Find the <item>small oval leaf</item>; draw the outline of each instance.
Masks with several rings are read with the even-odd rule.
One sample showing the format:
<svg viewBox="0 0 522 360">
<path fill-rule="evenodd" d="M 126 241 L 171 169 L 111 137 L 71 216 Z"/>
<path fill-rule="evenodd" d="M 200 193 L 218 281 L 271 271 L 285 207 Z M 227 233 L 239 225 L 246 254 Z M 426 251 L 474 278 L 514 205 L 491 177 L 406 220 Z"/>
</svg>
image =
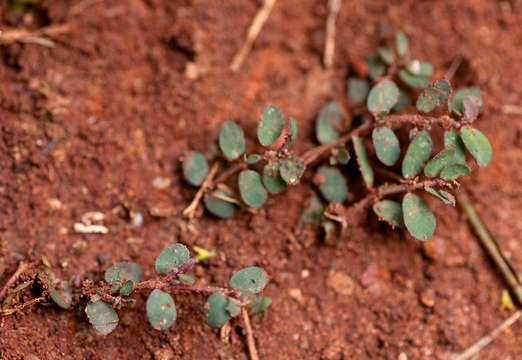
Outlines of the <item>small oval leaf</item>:
<svg viewBox="0 0 522 360">
<path fill-rule="evenodd" d="M 169 246 L 161 252 L 158 256 L 155 261 L 155 269 L 158 274 L 167 274 L 187 262 L 190 258 L 190 254 L 188 248 L 182 244 L 176 243 L 176 244 Z"/>
<path fill-rule="evenodd" d="M 251 154 L 246 157 L 246 162 L 251 165 L 256 163 L 260 161 L 260 160 L 264 157 L 258 154 Z"/>
<path fill-rule="evenodd" d="M 465 176 L 469 174 L 470 170 L 466 165 L 462 164 L 452 164 L 442 170 L 440 174 L 440 177 L 445 180 L 454 180 L 461 176 Z"/>
<path fill-rule="evenodd" d="M 243 130 L 234 122 L 230 121 L 223 124 L 219 136 L 219 145 L 222 151 L 226 158 L 230 160 L 235 160 L 243 154 L 245 150 L 245 140 Z"/>
<path fill-rule="evenodd" d="M 207 161 L 201 153 L 196 151 L 191 151 L 186 157 L 182 164 L 183 174 L 185 179 L 191 184 L 195 186 L 199 186 L 204 180 L 207 176 L 209 170 Z"/>
<path fill-rule="evenodd" d="M 464 115 L 463 101 L 465 97 L 471 95 L 479 98 L 482 103 L 482 95 L 481 91 L 477 88 L 472 87 L 468 88 L 461 89 L 455 92 L 449 103 L 449 110 L 459 115 Z"/>
<path fill-rule="evenodd" d="M 430 63 L 417 60 L 412 60 L 408 62 L 405 69 L 413 75 L 430 77 L 433 73 L 433 67 Z"/>
<path fill-rule="evenodd" d="M 242 200 L 249 206 L 253 208 L 257 208 L 261 206 L 267 199 L 267 192 L 263 186 L 260 175 L 256 172 L 252 170 L 243 170 L 239 175 L 238 181 L 239 185 L 239 189 Z"/>
<path fill-rule="evenodd" d="M 367 58 L 368 75 L 372 81 L 373 80 L 378 79 L 386 74 L 386 66 L 382 61 L 377 53 L 378 52 L 374 52 L 371 56 Z"/>
<path fill-rule="evenodd" d="M 378 159 L 384 164 L 388 166 L 391 166 L 395 164 L 399 158 L 400 154 L 400 145 L 398 140 L 394 132 L 390 128 L 386 127 L 378 127 L 373 130 L 372 134 L 372 138 L 373 144 L 375 148 Z"/>
<path fill-rule="evenodd" d="M 423 166 L 430 158 L 433 148 L 433 143 L 427 131 L 423 130 L 415 136 L 408 147 L 407 151 L 402 163 L 402 172 L 404 177 L 408 179 L 414 178 L 416 176 L 421 172 Z"/>
<path fill-rule="evenodd" d="M 284 128 L 284 118 L 280 110 L 275 106 L 273 105 L 269 105 L 263 108 L 261 118 L 258 124 L 257 133 L 258 139 L 261 145 L 266 146 L 273 144 L 280 136 Z"/>
<path fill-rule="evenodd" d="M 466 153 L 465 146 L 457 132 L 453 131 L 444 131 L 444 147 L 455 147 L 455 151 L 454 156 L 451 163 L 458 163 L 465 164 L 465 157 Z"/>
<path fill-rule="evenodd" d="M 347 92 L 348 99 L 357 104 L 363 104 L 365 101 L 369 91 L 370 85 L 368 80 L 362 78 L 356 77 L 349 77 L 348 81 L 348 85 Z"/>
<path fill-rule="evenodd" d="M 395 201 L 389 200 L 383 200 L 378 202 L 373 205 L 373 210 L 380 220 L 384 220 L 392 226 L 395 226 L 400 228 L 404 228 L 404 223 L 401 204 Z"/>
<path fill-rule="evenodd" d="M 400 111 L 407 108 L 411 106 L 411 99 L 409 95 L 405 90 L 399 89 L 399 95 L 398 100 L 396 104 L 392 109 L 394 111 Z"/>
<path fill-rule="evenodd" d="M 377 52 L 380 58 L 384 63 L 388 65 L 392 64 L 395 59 L 395 54 L 392 48 L 388 47 L 382 47 L 377 50 Z"/>
<path fill-rule="evenodd" d="M 220 195 L 229 197 L 231 195 L 219 189 L 212 194 L 208 196 L 205 202 L 205 206 L 210 213 L 219 218 L 224 219 L 229 219 L 234 216 L 237 209 L 236 205 L 232 203 L 219 198 L 212 195 Z"/>
<path fill-rule="evenodd" d="M 345 201 L 348 193 L 348 187 L 345 179 L 341 172 L 336 168 L 324 166 L 318 169 L 318 174 L 320 175 L 321 179 L 319 187 L 321 193 L 328 202 L 335 203 L 341 203 Z"/>
<path fill-rule="evenodd" d="M 123 284 L 129 280 L 135 283 L 140 282 L 142 277 L 142 272 L 141 268 L 137 264 L 130 262 L 121 262 L 114 265 L 108 269 L 105 273 L 105 281 L 111 285 L 111 290 L 118 291 Z"/>
<path fill-rule="evenodd" d="M 100 301 L 92 302 L 90 301 L 87 305 L 85 310 L 89 321 L 95 329 L 101 334 L 106 335 L 112 332 L 116 328 L 118 324 L 119 318 L 115 310 L 108 304 L 104 302 Z"/>
<path fill-rule="evenodd" d="M 487 138 L 478 130 L 470 126 L 466 126 L 461 128 L 460 133 L 461 138 L 469 152 L 470 152 L 475 159 L 478 165 L 482 167 L 487 165 L 491 159 L 492 155 L 492 149 L 490 144 Z"/>
<path fill-rule="evenodd" d="M 432 159 L 427 163 L 424 169 L 424 174 L 429 177 L 437 177 L 442 170 L 450 164 L 453 160 L 455 153 L 455 146 L 449 146 L 440 152 Z"/>
<path fill-rule="evenodd" d="M 319 143 L 323 144 L 334 140 L 338 138 L 340 134 L 338 130 L 342 124 L 344 110 L 341 105 L 333 101 L 326 104 L 320 111 L 316 121 L 316 136 L 319 142 Z"/>
<path fill-rule="evenodd" d="M 57 286 L 49 286 L 48 291 L 51 298 L 58 306 L 66 310 L 70 308 L 72 304 L 72 290 L 69 284 L 65 281 L 61 281 Z"/>
<path fill-rule="evenodd" d="M 451 92 L 451 87 L 450 83 L 446 80 L 439 80 L 427 86 L 417 100 L 416 107 L 418 110 L 426 113 L 433 111 L 437 107 L 445 103 L 448 99 Z"/>
<path fill-rule="evenodd" d="M 399 90 L 397 86 L 393 81 L 389 80 L 383 80 L 374 86 L 371 90 L 368 96 L 367 103 L 368 110 L 374 114 L 379 116 L 385 115 L 394 107 L 398 100 Z"/>
<path fill-rule="evenodd" d="M 165 330 L 169 328 L 174 324 L 177 314 L 174 301 L 169 294 L 158 289 L 154 289 L 149 296 L 146 303 L 146 311 L 148 319 L 153 328 L 157 330 Z"/>
<path fill-rule="evenodd" d="M 269 164 L 264 167 L 263 174 L 263 183 L 268 192 L 272 194 L 278 194 L 285 190 L 286 186 L 285 182 L 282 178 L 279 172 L 280 164 L 278 163 L 272 163 L 274 164 Z"/>
<path fill-rule="evenodd" d="M 226 309 L 227 304 L 228 300 L 222 292 L 219 291 L 214 293 L 208 298 L 206 314 L 206 321 L 209 326 L 213 328 L 220 328 L 230 319 L 230 315 Z"/>
<path fill-rule="evenodd" d="M 299 183 L 300 179 L 304 172 L 306 167 L 303 161 L 297 158 L 293 157 L 287 157 L 289 158 L 284 158 L 280 160 L 280 173 L 281 177 L 285 182 L 286 184 L 291 185 L 295 185 Z"/>
<path fill-rule="evenodd" d="M 352 139 L 356 156 L 362 176 L 367 188 L 372 188 L 374 181 L 374 173 L 369 160 L 364 146 L 361 140 L 358 136 L 354 136 Z"/>
<path fill-rule="evenodd" d="M 403 56 L 408 52 L 409 44 L 408 38 L 407 37 L 404 32 L 398 30 L 395 34 L 395 38 L 396 48 L 397 54 L 402 57 Z"/>
<path fill-rule="evenodd" d="M 258 267 L 252 266 L 240 270 L 233 274 L 229 282 L 230 287 L 238 291 L 243 292 L 249 294 L 253 294 L 258 293 L 262 291 L 266 285 L 267 281 L 267 276 L 264 270 Z"/>
<path fill-rule="evenodd" d="M 411 74 L 409 71 L 405 70 L 401 70 L 399 73 L 399 78 L 406 84 L 413 88 L 418 89 L 424 88 L 428 83 L 428 78 L 427 76 L 417 75 Z"/>
<path fill-rule="evenodd" d="M 434 215 L 424 200 L 411 193 L 407 193 L 404 197 L 402 204 L 402 208 L 405 226 L 410 234 L 417 239 L 422 241 L 426 240 L 432 236 L 434 232 L 436 224 L 436 220 Z"/>
</svg>

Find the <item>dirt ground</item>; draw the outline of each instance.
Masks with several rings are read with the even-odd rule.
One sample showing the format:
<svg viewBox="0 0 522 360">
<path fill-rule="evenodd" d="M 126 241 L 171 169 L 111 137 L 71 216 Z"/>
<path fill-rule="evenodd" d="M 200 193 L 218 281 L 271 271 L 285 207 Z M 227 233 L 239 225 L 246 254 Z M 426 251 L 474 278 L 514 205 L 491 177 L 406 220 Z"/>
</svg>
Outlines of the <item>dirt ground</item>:
<svg viewBox="0 0 522 360">
<path fill-rule="evenodd" d="M 327 0 L 279 0 L 239 73 L 232 73 L 228 68 L 261 1 L 164 0 L 44 1 L 38 9 L 20 17 L 8 12 L 3 1 L 0 29 L 68 25 L 68 31 L 53 37 L 56 47 L 17 43 L 0 46 L 0 233 L 1 239 L 0 284 L 4 283 L 28 252 L 37 257 L 46 256 L 56 273 L 66 280 L 76 274 L 99 281 L 105 269 L 116 261 L 131 260 L 141 265 L 146 279 L 152 276 L 154 258 L 166 245 L 177 241 L 220 251 L 220 255 L 195 266 L 198 280 L 224 285 L 232 272 L 243 266 L 258 264 L 268 272 L 270 281 L 264 293 L 274 301 L 263 320 L 252 319 L 261 359 L 397 359 L 402 352 L 410 359 L 441 359 L 463 350 L 510 315 L 499 307 L 503 281 L 487 259 L 459 211 L 429 200 L 439 222 L 434 237 L 424 246 L 405 233 L 389 229 L 370 215 L 366 226 L 351 228 L 334 247 L 322 244 L 320 232 L 310 228 L 290 243 L 284 229 L 293 230 L 305 200 L 316 190 L 308 174 L 302 184 L 270 199 L 256 216 L 241 211 L 233 220 L 217 220 L 204 213 L 193 223 L 197 234 L 188 230 L 179 214 L 196 193 L 181 177 L 179 159 L 186 150 L 196 149 L 210 156 L 217 153 L 216 135 L 225 120 L 236 120 L 246 131 L 248 148 L 255 148 L 255 129 L 261 108 L 271 102 L 299 121 L 300 131 L 297 147 L 300 152 L 313 145 L 313 125 L 318 110 L 329 98 L 344 101 L 350 58 L 367 56 L 379 43 L 380 35 L 400 28 L 409 34 L 413 54 L 434 64 L 436 78 L 441 78 L 458 55 L 464 59 L 454 78 L 454 86 L 479 85 L 485 102 L 483 114 L 477 125 L 493 143 L 493 160 L 486 168 L 473 172 L 463 185 L 514 267 L 522 272 L 521 214 L 522 116 L 505 113 L 502 106 L 522 104 L 522 1 L 343 1 L 338 19 L 334 74 L 325 78 L 321 64 Z M 240 323 L 234 320 L 228 344 L 204 323 L 204 297 L 192 294 L 175 294 L 179 320 L 167 332 L 152 330 L 143 311 L 147 294 L 140 293 L 136 308 L 120 312 L 121 325 L 107 337 L 97 335 L 81 313 L 39 304 L 0 319 L 0 359 L 246 359 L 248 354 Z M 517 323 L 479 354 L 479 359 L 522 359 L 522 323 Z M 71 227 L 88 211 L 104 212 L 108 235 L 79 235 Z M 144 216 L 143 225 L 135 227 L 115 210 L 122 204 Z M 28 291 L 18 301 L 23 302 L 39 295 Z M 434 304 L 428 308 L 419 299 L 431 296 Z M 153 186 L 160 176 L 169 186 Z M 356 171 L 349 184 L 360 182 Z"/>
</svg>

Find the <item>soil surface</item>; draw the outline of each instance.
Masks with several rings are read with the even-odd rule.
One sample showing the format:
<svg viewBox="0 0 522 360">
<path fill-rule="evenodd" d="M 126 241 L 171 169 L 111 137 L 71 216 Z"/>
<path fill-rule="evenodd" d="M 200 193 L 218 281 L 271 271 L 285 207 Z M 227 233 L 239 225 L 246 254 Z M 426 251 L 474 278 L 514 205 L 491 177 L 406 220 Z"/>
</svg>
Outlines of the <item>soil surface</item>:
<svg viewBox="0 0 522 360">
<path fill-rule="evenodd" d="M 514 267 L 522 272 L 521 213 L 521 114 L 507 114 L 503 106 L 522 104 L 522 3 L 518 1 L 343 1 L 338 19 L 334 71 L 325 74 L 321 64 L 327 1 L 279 0 L 239 73 L 232 73 L 228 66 L 244 40 L 247 29 L 262 1 L 163 0 L 46 1 L 23 16 L 11 13 L 2 4 L 1 28 L 36 30 L 44 26 L 67 25 L 67 31 L 53 36 L 55 47 L 20 42 L 0 47 L 0 284 L 4 284 L 22 259 L 45 257 L 60 278 L 102 279 L 104 270 L 117 261 L 131 260 L 141 265 L 146 279 L 153 276 L 153 259 L 169 243 L 180 242 L 219 251 L 219 255 L 195 266 L 196 279 L 223 286 L 236 269 L 253 264 L 264 267 L 271 279 L 264 293 L 274 301 L 263 320 L 252 318 L 261 359 L 405 359 L 443 359 L 470 346 L 510 314 L 498 306 L 504 283 L 477 243 L 461 212 L 429 199 L 438 221 L 435 236 L 423 245 L 402 231 L 393 231 L 369 214 L 366 226 L 352 228 L 331 247 L 323 243 L 321 231 L 310 227 L 293 239 L 288 235 L 294 228 L 305 200 L 316 191 L 309 174 L 300 185 L 271 198 L 255 215 L 242 211 L 232 220 L 218 220 L 203 212 L 189 227 L 180 214 L 197 191 L 181 179 L 179 158 L 189 149 L 196 149 L 211 157 L 217 154 L 216 136 L 224 120 L 236 120 L 246 131 L 248 149 L 256 149 L 255 130 L 261 108 L 271 102 L 299 121 L 300 133 L 296 147 L 300 153 L 314 145 L 313 125 L 319 108 L 330 98 L 345 102 L 345 83 L 350 70 L 349 59 L 366 57 L 377 47 L 381 38 L 400 28 L 409 34 L 412 53 L 435 64 L 434 78 L 442 78 L 456 57 L 464 59 L 453 80 L 455 86 L 478 85 L 484 94 L 484 111 L 477 125 L 490 139 L 494 151 L 492 163 L 470 175 L 463 185 Z M 97 335 L 80 310 L 65 311 L 45 301 L 0 319 L 0 359 L 247 359 L 248 353 L 240 321 L 232 320 L 231 335 L 224 340 L 204 323 L 204 297 L 196 294 L 175 294 L 179 320 L 165 333 L 151 329 L 143 309 L 147 293 L 136 294 L 137 307 L 120 312 L 120 326 L 108 336 Z M 479 354 L 480 359 L 522 359 L 522 322 L 517 323 Z M 108 234 L 80 235 L 72 227 L 88 211 L 104 212 Z M 121 213 L 123 208 L 143 214 L 143 223 L 136 226 Z M 21 304 L 40 295 L 36 289 L 18 294 L 13 305 Z M 355 167 L 347 170 L 355 198 L 360 178 Z"/>
</svg>

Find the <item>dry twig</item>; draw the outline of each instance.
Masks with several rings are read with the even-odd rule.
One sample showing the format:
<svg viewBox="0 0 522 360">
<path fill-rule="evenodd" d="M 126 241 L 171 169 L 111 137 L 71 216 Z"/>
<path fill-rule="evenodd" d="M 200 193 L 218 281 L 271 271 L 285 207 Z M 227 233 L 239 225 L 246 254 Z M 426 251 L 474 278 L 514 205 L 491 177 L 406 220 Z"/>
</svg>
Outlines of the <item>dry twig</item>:
<svg viewBox="0 0 522 360">
<path fill-rule="evenodd" d="M 326 23 L 326 38 L 324 52 L 323 60 L 325 68 L 329 68 L 333 65 L 333 61 L 335 50 L 335 41 L 336 23 L 337 15 L 339 11 L 341 3 L 341 0 L 328 0 L 328 15 Z"/>
<path fill-rule="evenodd" d="M 235 72 L 239 70 L 243 62 L 249 53 L 255 40 L 260 32 L 264 24 L 268 18 L 274 5 L 277 0 L 265 0 L 263 5 L 254 18 L 248 30 L 246 39 L 241 49 L 236 55 L 233 60 L 230 66 L 230 69 Z"/>
<path fill-rule="evenodd" d="M 251 327 L 249 316 L 247 311 L 244 307 L 241 309 L 241 313 L 245 327 L 245 328 L 247 335 L 247 344 L 249 351 L 251 360 L 259 360 L 259 357 L 257 351 L 253 334 L 253 331 Z"/>
<path fill-rule="evenodd" d="M 55 43 L 52 41 L 43 37 L 44 36 L 51 37 L 65 33 L 70 32 L 70 27 L 67 23 L 63 25 L 54 25 L 42 28 L 35 31 L 30 31 L 23 29 L 16 29 L 6 30 L 0 33 L 0 45 L 8 45 L 12 44 L 16 42 L 20 42 L 38 44 L 43 46 L 54 47 Z"/>
<path fill-rule="evenodd" d="M 214 164 L 209 173 L 203 182 L 195 196 L 190 204 L 184 209 L 183 214 L 185 216 L 189 219 L 193 218 L 198 205 L 205 191 L 209 188 L 212 183 L 218 169 L 218 165 Z"/>
<path fill-rule="evenodd" d="M 16 282 L 20 277 L 23 274 L 28 270 L 32 269 L 32 268 L 38 264 L 38 262 L 25 263 L 24 261 L 20 262 L 18 267 L 16 271 L 15 272 L 4 285 L 0 291 L 0 302 L 2 302 L 8 291 Z"/>
<path fill-rule="evenodd" d="M 455 356 L 452 360 L 466 360 L 471 358 L 475 355 L 494 340 L 504 331 L 516 322 L 522 315 L 522 311 L 519 310 L 514 313 L 497 327 L 488 334 L 480 339 L 462 353 Z"/>
</svg>

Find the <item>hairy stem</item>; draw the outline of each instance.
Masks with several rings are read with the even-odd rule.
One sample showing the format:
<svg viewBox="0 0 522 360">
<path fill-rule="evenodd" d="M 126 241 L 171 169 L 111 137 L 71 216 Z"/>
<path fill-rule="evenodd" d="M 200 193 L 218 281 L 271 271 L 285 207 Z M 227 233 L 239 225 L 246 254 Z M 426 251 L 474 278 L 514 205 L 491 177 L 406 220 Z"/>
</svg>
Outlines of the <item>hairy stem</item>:
<svg viewBox="0 0 522 360">
<path fill-rule="evenodd" d="M 399 123 L 411 124 L 415 126 L 422 126 L 424 127 L 434 125 L 439 125 L 446 129 L 458 129 L 463 125 L 447 115 L 439 117 L 429 117 L 417 114 L 401 114 L 399 115 L 390 115 L 385 117 L 381 120 L 379 120 L 378 125 L 379 127 L 382 123 L 386 124 Z"/>
<path fill-rule="evenodd" d="M 244 307 L 241 309 L 241 313 L 245 328 L 247 335 L 247 343 L 250 355 L 251 360 L 259 360 L 259 357 L 257 351 L 253 334 L 253 331 L 251 327 L 249 316 L 247 311 Z"/>
<path fill-rule="evenodd" d="M 202 197 L 206 190 L 210 187 L 212 183 L 218 168 L 218 164 L 214 164 L 192 201 L 187 208 L 184 209 L 183 213 L 188 219 L 192 219 L 194 215 L 198 205 Z"/>
</svg>

